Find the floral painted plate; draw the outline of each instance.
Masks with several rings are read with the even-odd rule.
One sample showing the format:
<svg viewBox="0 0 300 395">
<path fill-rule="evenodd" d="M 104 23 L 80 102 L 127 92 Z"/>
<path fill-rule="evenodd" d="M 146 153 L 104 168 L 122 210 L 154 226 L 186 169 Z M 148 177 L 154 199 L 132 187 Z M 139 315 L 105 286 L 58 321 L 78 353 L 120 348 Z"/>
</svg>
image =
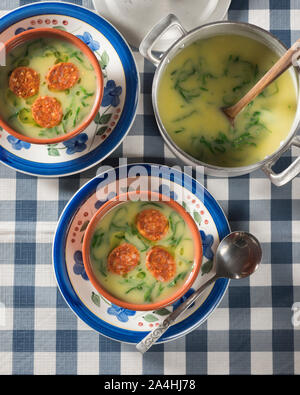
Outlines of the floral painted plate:
<svg viewBox="0 0 300 395">
<path fill-rule="evenodd" d="M 0 20 L 0 41 L 5 41 L 12 36 L 25 30 L 40 27 L 51 27 L 65 30 L 82 39 L 94 52 L 102 68 L 104 79 L 104 95 L 100 110 L 94 120 L 83 133 L 65 142 L 53 145 L 32 145 L 17 139 L 3 130 L 0 131 L 0 161 L 16 170 L 33 175 L 48 177 L 65 176 L 86 170 L 103 160 L 122 142 L 132 125 L 136 111 L 139 89 L 139 78 L 135 62 L 131 51 L 127 44 L 115 28 L 105 20 L 96 14 L 82 7 L 71 4 L 56 2 L 43 2 L 26 5 L 4 15 Z"/>
<path fill-rule="evenodd" d="M 213 260 L 214 254 L 219 243 L 230 231 L 227 220 L 222 210 L 216 201 L 200 183 L 177 170 L 172 169 L 172 181 L 170 181 L 170 168 L 164 166 L 144 164 L 123 166 L 116 169 L 112 168 L 89 181 L 74 195 L 65 208 L 59 220 L 54 238 L 53 251 L 53 261 L 55 274 L 59 288 L 66 301 L 77 316 L 93 329 L 110 338 L 124 342 L 137 343 L 145 336 L 147 332 L 157 325 L 183 300 L 202 284 L 206 279 L 214 274 Z M 111 303 L 100 295 L 89 281 L 84 269 L 82 257 L 82 243 L 84 232 L 92 216 L 106 200 L 111 198 L 117 193 L 125 192 L 135 185 L 138 179 L 144 187 L 158 191 L 172 198 L 182 204 L 193 217 L 199 228 L 203 243 L 204 256 L 201 271 L 192 287 L 184 297 L 171 306 L 155 311 L 134 311 L 121 308 Z M 160 342 L 172 340 L 187 334 L 205 321 L 218 305 L 226 291 L 229 281 L 225 279 L 219 279 L 216 283 L 204 292 L 201 296 L 184 314 L 181 319 L 162 336 Z"/>
</svg>

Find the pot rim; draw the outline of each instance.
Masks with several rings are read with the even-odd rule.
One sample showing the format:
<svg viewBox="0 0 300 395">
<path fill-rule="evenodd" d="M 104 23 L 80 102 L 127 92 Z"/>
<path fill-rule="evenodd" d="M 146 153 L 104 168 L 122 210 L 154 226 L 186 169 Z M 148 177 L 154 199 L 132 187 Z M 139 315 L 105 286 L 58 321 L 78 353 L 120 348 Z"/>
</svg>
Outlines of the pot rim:
<svg viewBox="0 0 300 395">
<path fill-rule="evenodd" d="M 265 35 L 267 39 L 271 39 L 281 46 L 283 50 L 288 50 L 287 46 L 278 38 L 270 32 L 256 25 L 245 22 L 233 21 L 217 21 L 202 25 L 191 30 L 177 40 L 166 50 L 161 58 L 154 75 L 152 90 L 152 100 L 155 118 L 162 136 L 165 141 L 173 153 L 186 163 L 188 162 L 191 166 L 196 166 L 203 167 L 216 173 L 236 173 L 237 175 L 246 174 L 263 167 L 268 164 L 275 163 L 278 158 L 286 151 L 288 150 L 295 136 L 300 125 L 300 118 L 296 124 L 295 122 L 297 115 L 300 110 L 299 85 L 300 81 L 299 74 L 294 66 L 292 66 L 294 70 L 297 84 L 296 97 L 297 103 L 297 107 L 292 126 L 291 125 L 290 131 L 283 143 L 279 146 L 277 150 L 260 161 L 246 166 L 232 167 L 223 167 L 210 164 L 199 160 L 187 153 L 177 145 L 169 135 L 160 118 L 157 102 L 157 98 L 158 84 L 161 77 L 162 68 L 164 67 L 170 53 L 172 51 L 180 52 L 180 46 L 195 33 L 211 26 L 230 25 L 234 25 L 239 26 L 253 30 Z M 176 55 L 174 54 L 172 58 Z"/>
</svg>

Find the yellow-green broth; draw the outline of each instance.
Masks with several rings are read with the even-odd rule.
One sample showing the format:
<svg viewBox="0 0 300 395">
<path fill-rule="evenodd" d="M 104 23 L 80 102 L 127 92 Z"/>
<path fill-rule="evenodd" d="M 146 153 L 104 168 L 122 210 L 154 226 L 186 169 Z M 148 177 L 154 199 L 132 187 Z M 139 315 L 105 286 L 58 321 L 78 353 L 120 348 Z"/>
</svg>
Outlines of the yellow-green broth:
<svg viewBox="0 0 300 395">
<path fill-rule="evenodd" d="M 96 78 L 94 70 L 87 57 L 76 47 L 72 44 L 63 40 L 47 38 L 41 38 L 20 45 L 11 51 L 8 55 L 6 61 L 6 66 L 1 67 L 0 80 L 0 112 L 1 116 L 13 129 L 26 136 L 33 138 L 54 138 L 65 134 L 75 129 L 88 116 L 95 101 L 96 89 Z M 61 104 L 63 112 L 62 120 L 59 125 L 52 128 L 43 128 L 36 124 L 31 113 L 31 107 L 33 103 L 40 96 L 46 96 L 55 97 Z M 9 76 L 14 69 L 21 66 L 25 66 L 33 69 L 40 75 L 40 87 L 37 95 L 24 99 L 17 96 L 9 89 Z M 57 91 L 49 90 L 46 77 L 50 68 L 59 62 L 71 62 L 78 68 L 80 75 L 78 82 L 71 88 L 63 91 Z"/>
<path fill-rule="evenodd" d="M 109 211 L 100 221 L 93 235 L 90 248 L 90 253 L 92 269 L 100 284 L 112 295 L 119 299 L 129 303 L 144 304 L 158 302 L 171 296 L 181 287 L 188 277 L 192 270 L 194 262 L 194 249 L 191 231 L 181 216 L 169 206 L 163 203 L 149 203 L 140 201 L 136 202 L 130 201 L 117 206 Z M 156 209 L 162 212 L 169 220 L 169 227 L 168 232 L 162 240 L 151 242 L 140 235 L 135 225 L 136 216 L 141 210 L 150 208 Z M 148 270 L 146 266 L 146 254 L 154 245 L 163 246 L 175 258 L 176 270 L 174 277 L 167 282 L 162 282 L 156 279 Z M 137 266 L 131 271 L 123 276 L 107 271 L 107 257 L 114 248 L 125 242 L 134 245 L 140 253 L 140 260 Z"/>
<path fill-rule="evenodd" d="M 234 128 L 219 108 L 235 104 L 272 66 L 278 59 L 277 55 L 263 44 L 255 40 L 240 35 L 222 35 L 196 41 L 182 50 L 170 61 L 161 78 L 158 88 L 158 108 L 160 117 L 165 128 L 169 135 L 180 148 L 198 160 L 214 165 L 225 167 L 236 167 L 249 165 L 260 161 L 277 150 L 282 142 L 286 139 L 292 125 L 296 110 L 296 92 L 291 75 L 288 70 L 284 73 L 249 104 L 236 118 Z"/>
</svg>

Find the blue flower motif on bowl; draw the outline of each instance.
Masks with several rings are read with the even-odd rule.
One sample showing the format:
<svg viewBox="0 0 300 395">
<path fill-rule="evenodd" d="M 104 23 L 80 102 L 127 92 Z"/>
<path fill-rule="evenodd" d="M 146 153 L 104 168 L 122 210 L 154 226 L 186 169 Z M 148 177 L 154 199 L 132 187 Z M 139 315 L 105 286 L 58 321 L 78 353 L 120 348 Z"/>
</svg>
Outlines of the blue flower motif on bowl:
<svg viewBox="0 0 300 395">
<path fill-rule="evenodd" d="M 15 35 L 17 35 L 27 30 L 31 30 L 35 28 L 31 27 L 29 27 L 25 29 L 26 28 L 20 27 L 15 30 Z"/>
<path fill-rule="evenodd" d="M 119 97 L 122 93 L 122 87 L 120 86 L 116 86 L 116 84 L 114 80 L 108 80 L 105 87 L 104 86 L 103 98 L 101 104 L 101 106 L 108 107 L 106 106 L 113 105 L 111 106 L 116 107 L 118 106 L 120 102 L 120 98 Z"/>
<path fill-rule="evenodd" d="M 213 244 L 214 240 L 214 239 L 213 235 L 209 234 L 207 236 L 203 230 L 200 230 L 200 233 L 202 241 L 203 250 L 203 254 L 208 260 L 212 260 L 214 256 L 214 254 L 211 248 Z"/>
<path fill-rule="evenodd" d="M 90 33 L 86 32 L 84 32 L 83 35 L 77 35 L 78 38 L 82 40 L 85 44 L 87 44 L 89 48 L 93 51 L 96 51 L 100 49 L 100 45 L 98 41 L 95 41 L 92 37 Z"/>
<path fill-rule="evenodd" d="M 73 266 L 73 270 L 76 275 L 81 275 L 81 276 L 84 280 L 88 280 L 88 277 L 85 271 L 84 265 L 83 262 L 82 252 L 79 250 L 77 250 L 74 254 L 73 259 L 74 257 L 75 265 Z"/>
<path fill-rule="evenodd" d="M 193 288 L 190 288 L 181 298 L 174 303 L 172 304 L 173 308 L 173 311 L 177 309 L 177 307 L 187 300 L 195 291 Z M 194 306 L 194 302 L 190 307 L 189 308 L 193 307 Z"/>
<path fill-rule="evenodd" d="M 134 316 L 136 313 L 136 311 L 130 310 L 123 308 L 120 307 L 114 304 L 112 304 L 107 310 L 107 312 L 108 314 L 116 316 L 116 317 L 119 321 L 124 323 L 127 322 L 128 322 L 130 316 Z"/>
<path fill-rule="evenodd" d="M 158 191 L 159 193 L 164 195 L 176 201 L 178 199 L 178 195 L 173 191 L 169 189 L 171 188 L 169 186 L 165 184 L 161 184 L 159 187 Z"/>
<path fill-rule="evenodd" d="M 20 140 L 15 137 L 11 135 L 7 137 L 7 141 L 12 145 L 13 149 L 18 150 L 18 151 L 22 149 L 22 148 L 27 149 L 29 149 L 31 146 L 31 144 L 27 142 Z"/>
<path fill-rule="evenodd" d="M 64 146 L 67 148 L 66 153 L 69 155 L 71 155 L 77 152 L 81 152 L 85 150 L 87 147 L 86 143 L 88 139 L 88 137 L 86 133 L 82 133 L 69 140 L 63 142 Z"/>
<path fill-rule="evenodd" d="M 103 201 L 102 200 L 98 200 L 95 204 L 96 205 L 94 205 L 97 210 L 105 203 L 116 196 L 117 195 L 116 193 L 112 191 L 113 192 L 111 192 L 107 195 L 107 199 Z"/>
</svg>

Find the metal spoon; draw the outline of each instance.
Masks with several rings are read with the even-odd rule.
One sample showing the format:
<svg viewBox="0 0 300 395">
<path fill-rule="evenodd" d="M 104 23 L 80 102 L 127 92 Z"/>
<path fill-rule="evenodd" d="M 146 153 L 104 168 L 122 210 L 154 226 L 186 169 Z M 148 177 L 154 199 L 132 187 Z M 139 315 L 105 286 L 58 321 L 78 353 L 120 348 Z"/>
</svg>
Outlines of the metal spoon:
<svg viewBox="0 0 300 395">
<path fill-rule="evenodd" d="M 176 320 L 200 295 L 207 287 L 219 278 L 239 279 L 251 275 L 258 267 L 261 261 L 262 255 L 261 247 L 259 242 L 254 236 L 246 232 L 241 231 L 237 232 L 233 232 L 228 235 L 222 240 L 217 249 L 214 259 L 214 263 L 216 270 L 216 274 L 205 283 L 174 311 L 157 327 L 153 330 L 140 342 L 136 346 L 137 350 L 143 353 L 147 351 L 163 334 Z"/>
<path fill-rule="evenodd" d="M 271 83 L 277 78 L 293 64 L 294 66 L 298 64 L 296 62 L 300 55 L 299 48 L 300 50 L 300 39 L 298 39 L 272 67 L 237 103 L 229 107 L 220 108 L 229 120 L 232 126 L 234 126 L 234 122 L 236 117 L 243 108 L 248 104 L 260 93 Z"/>
</svg>

